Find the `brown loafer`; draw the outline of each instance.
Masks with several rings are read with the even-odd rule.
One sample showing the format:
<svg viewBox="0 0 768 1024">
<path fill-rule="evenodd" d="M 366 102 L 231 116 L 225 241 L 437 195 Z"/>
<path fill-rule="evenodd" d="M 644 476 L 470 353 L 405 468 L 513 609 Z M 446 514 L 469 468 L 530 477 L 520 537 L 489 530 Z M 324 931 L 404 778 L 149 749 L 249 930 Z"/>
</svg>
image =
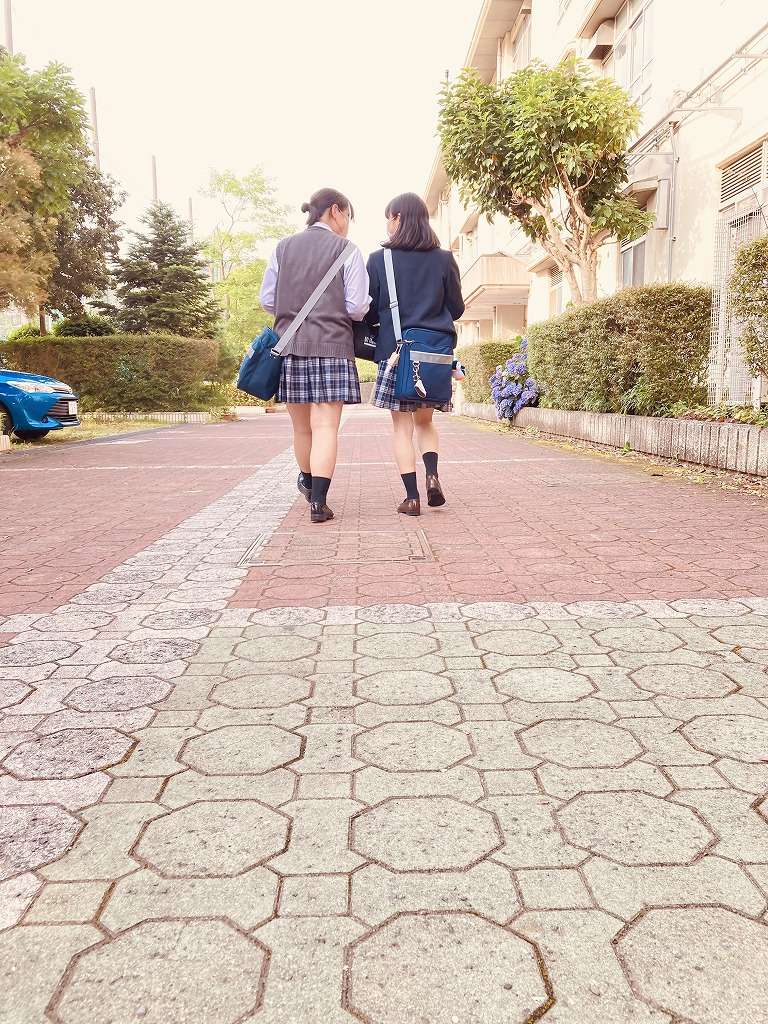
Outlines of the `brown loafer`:
<svg viewBox="0 0 768 1024">
<path fill-rule="evenodd" d="M 398 507 L 398 513 L 410 516 L 420 516 L 420 500 L 405 498 Z"/>
<path fill-rule="evenodd" d="M 426 486 L 428 502 L 428 506 L 433 507 L 438 507 L 445 504 L 445 499 L 438 477 L 435 475 L 426 476 Z"/>
</svg>

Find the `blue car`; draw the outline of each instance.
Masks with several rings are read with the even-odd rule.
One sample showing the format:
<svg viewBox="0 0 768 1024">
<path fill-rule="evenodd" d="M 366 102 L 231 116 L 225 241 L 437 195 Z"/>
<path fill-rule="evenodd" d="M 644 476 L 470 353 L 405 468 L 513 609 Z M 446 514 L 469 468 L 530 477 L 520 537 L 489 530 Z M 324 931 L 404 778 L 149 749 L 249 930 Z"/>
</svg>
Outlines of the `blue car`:
<svg viewBox="0 0 768 1024">
<path fill-rule="evenodd" d="M 23 442 L 43 438 L 50 431 L 81 424 L 78 415 L 78 397 L 68 385 L 48 377 L 8 370 L 0 368 L 0 432 L 13 435 Z"/>
</svg>

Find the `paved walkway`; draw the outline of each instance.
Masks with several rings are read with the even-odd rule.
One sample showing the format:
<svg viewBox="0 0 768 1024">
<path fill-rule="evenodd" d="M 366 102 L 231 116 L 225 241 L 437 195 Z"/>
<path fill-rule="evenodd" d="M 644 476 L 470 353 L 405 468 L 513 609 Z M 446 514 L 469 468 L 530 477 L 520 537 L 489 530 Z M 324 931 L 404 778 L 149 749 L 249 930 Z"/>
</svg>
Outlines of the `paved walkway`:
<svg viewBox="0 0 768 1024">
<path fill-rule="evenodd" d="M 514 439 L 479 426 L 446 421 L 441 471 L 449 504 L 411 521 L 395 517 L 400 484 L 389 462 L 386 416 L 359 409 L 345 420 L 331 523 L 310 528 L 295 482 L 286 418 L 273 415 L 252 423 L 156 431 L 128 445 L 81 444 L 4 458 L 0 463 L 6 536 L 0 667 L 0 1024 L 128 1024 L 140 1018 L 160 1024 L 533 1024 L 757 1024 L 768 1019 L 768 820 L 768 622 L 765 507 L 751 497 L 651 476 L 650 470 Z M 69 552 L 68 580 L 44 575 Z M 35 506 L 51 525 L 29 530 Z"/>
</svg>

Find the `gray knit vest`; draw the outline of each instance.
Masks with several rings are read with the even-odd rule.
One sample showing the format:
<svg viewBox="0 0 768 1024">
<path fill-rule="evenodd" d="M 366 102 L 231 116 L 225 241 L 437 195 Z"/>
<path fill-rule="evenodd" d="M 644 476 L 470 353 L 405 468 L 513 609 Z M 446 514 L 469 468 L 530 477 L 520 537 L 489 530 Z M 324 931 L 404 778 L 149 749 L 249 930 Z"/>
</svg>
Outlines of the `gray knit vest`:
<svg viewBox="0 0 768 1024">
<path fill-rule="evenodd" d="M 280 242 L 277 249 L 278 269 L 275 303 L 275 331 L 280 338 L 332 264 L 348 243 L 345 239 L 331 231 L 315 225 Z M 336 275 L 295 335 L 283 351 L 283 355 L 331 357 L 354 360 L 353 327 L 345 307 L 343 276 L 343 268 Z"/>
</svg>

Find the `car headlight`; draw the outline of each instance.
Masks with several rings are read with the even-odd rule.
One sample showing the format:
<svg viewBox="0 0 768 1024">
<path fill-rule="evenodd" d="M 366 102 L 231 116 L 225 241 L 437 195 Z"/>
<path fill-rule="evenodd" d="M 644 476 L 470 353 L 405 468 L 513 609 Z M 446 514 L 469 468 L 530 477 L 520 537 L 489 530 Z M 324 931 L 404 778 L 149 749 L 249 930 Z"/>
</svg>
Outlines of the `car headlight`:
<svg viewBox="0 0 768 1024">
<path fill-rule="evenodd" d="M 49 385 L 40 383 L 24 381 L 16 381 L 12 382 L 8 382 L 9 386 L 20 390 L 27 393 L 55 393 L 55 388 Z"/>
</svg>

